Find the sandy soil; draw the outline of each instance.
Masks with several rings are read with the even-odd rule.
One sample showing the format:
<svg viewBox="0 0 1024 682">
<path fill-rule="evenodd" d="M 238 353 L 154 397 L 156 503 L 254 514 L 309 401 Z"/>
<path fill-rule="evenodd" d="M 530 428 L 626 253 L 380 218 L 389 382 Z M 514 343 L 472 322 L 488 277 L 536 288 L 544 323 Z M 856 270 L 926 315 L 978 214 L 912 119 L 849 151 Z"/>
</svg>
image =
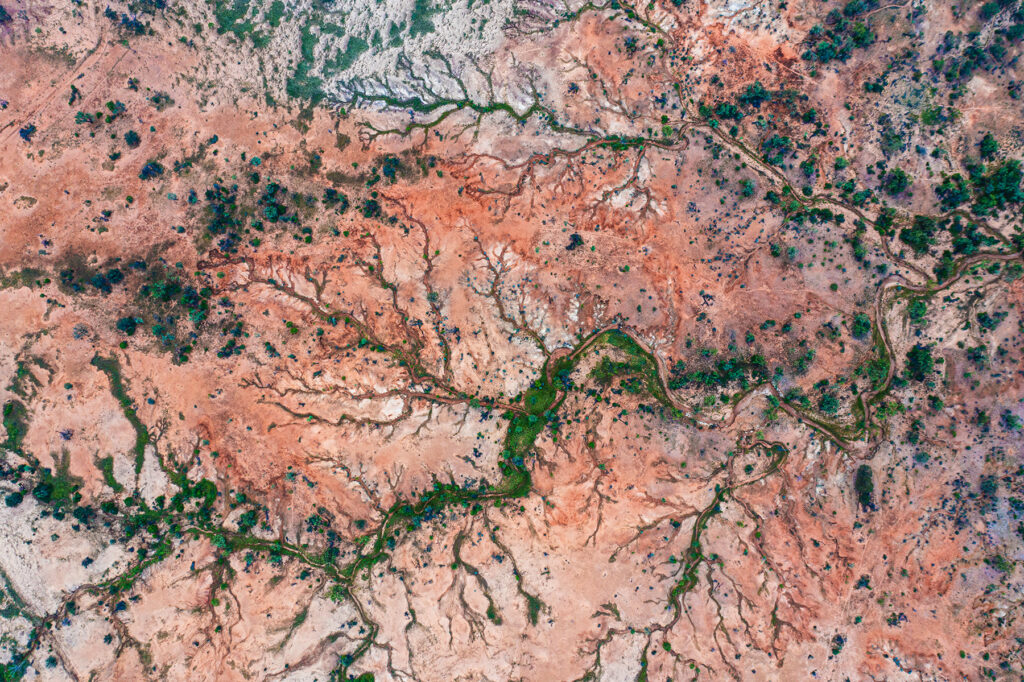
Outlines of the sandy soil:
<svg viewBox="0 0 1024 682">
<path fill-rule="evenodd" d="M 461 4 L 416 40 L 369 45 L 344 74 L 327 68 L 344 43 L 314 6 L 288 5 L 276 33 L 257 2 L 245 14 L 270 42 L 222 26 L 226 4 L 113 7 L 7 3 L 0 27 L 0 401 L 5 406 L 0 515 L 0 663 L 10 679 L 357 679 L 364 680 L 1015 679 L 1022 674 L 1020 610 L 1024 560 L 1021 376 L 1020 177 L 1003 210 L 951 213 L 935 189 L 948 173 L 967 175 L 986 131 L 1000 144 L 990 165 L 1021 157 L 1016 55 L 956 82 L 934 73 L 933 58 L 958 59 L 967 40 L 996 41 L 1018 20 L 1012 6 L 965 38 L 980 19 L 931 4 L 850 9 L 875 38 L 844 61 L 809 62 L 832 5 L 729 2 L 606 7 L 496 4 L 478 17 Z M 918 253 L 902 235 L 918 215 L 946 219 Z M 347 37 L 389 30 L 355 3 Z M 321 79 L 315 101 L 291 96 L 301 73 Z M 895 167 L 913 183 L 895 194 L 883 187 Z M 417 9 L 390 2 L 381 16 L 414 18 Z M 915 378 L 915 354 L 927 347 L 933 364 Z M 149 29 L 136 35 L 122 17 L 141 17 Z M 310 25 L 316 48 L 300 70 Z"/>
</svg>

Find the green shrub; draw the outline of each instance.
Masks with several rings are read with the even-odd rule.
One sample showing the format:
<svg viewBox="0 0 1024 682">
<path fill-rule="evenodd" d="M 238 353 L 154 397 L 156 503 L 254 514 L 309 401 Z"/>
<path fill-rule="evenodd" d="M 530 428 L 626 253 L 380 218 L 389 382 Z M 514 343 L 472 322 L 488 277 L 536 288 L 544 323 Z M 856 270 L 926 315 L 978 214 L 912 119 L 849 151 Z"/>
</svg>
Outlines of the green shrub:
<svg viewBox="0 0 1024 682">
<path fill-rule="evenodd" d="M 907 360 L 905 370 L 907 377 L 913 380 L 920 382 L 924 381 L 929 378 L 934 370 L 934 360 L 930 346 L 925 346 L 921 344 L 917 344 L 907 352 L 906 356 Z"/>
<path fill-rule="evenodd" d="M 855 339 L 864 339 L 871 333 L 872 325 L 870 318 L 865 313 L 857 313 L 854 317 L 851 327 L 851 333 Z"/>
<path fill-rule="evenodd" d="M 910 187 L 911 180 L 908 174 L 899 168 L 895 168 L 885 174 L 882 184 L 883 189 L 889 194 L 893 196 L 900 194 Z"/>
<path fill-rule="evenodd" d="M 935 235 L 937 228 L 937 223 L 933 218 L 926 216 L 916 215 L 911 226 L 900 231 L 899 240 L 910 246 L 914 253 L 919 256 L 927 253 L 930 246 L 935 243 Z"/>
<path fill-rule="evenodd" d="M 867 510 L 874 509 L 873 494 L 874 490 L 873 483 L 873 472 L 869 465 L 861 464 L 857 470 L 855 480 L 855 491 L 857 496 L 857 500 L 862 509 Z"/>
</svg>

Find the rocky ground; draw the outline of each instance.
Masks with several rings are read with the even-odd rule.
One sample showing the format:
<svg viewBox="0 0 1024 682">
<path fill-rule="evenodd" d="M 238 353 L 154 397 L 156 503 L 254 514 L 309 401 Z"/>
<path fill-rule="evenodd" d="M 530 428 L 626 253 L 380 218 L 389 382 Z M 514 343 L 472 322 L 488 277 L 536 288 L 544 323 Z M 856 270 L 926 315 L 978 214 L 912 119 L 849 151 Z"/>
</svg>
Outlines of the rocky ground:
<svg viewBox="0 0 1024 682">
<path fill-rule="evenodd" d="M 0 679 L 588 680 L 1021 679 L 1024 674 L 1024 416 L 1021 48 L 1024 6 L 1003 0 L 973 7 L 929 2 L 625 3 L 217 1 L 106 3 L 0 0 L 0 399 L 5 433 L 0 456 Z"/>
</svg>

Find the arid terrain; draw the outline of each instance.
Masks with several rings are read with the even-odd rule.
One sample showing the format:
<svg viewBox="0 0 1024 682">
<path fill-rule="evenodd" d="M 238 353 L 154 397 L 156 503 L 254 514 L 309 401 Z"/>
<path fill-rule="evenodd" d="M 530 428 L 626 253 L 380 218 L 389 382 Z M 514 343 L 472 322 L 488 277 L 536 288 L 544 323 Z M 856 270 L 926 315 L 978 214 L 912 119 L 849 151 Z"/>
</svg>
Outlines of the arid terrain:
<svg viewBox="0 0 1024 682">
<path fill-rule="evenodd" d="M 1024 3 L 955 4 L 933 0 L 654 1 L 388 0 L 0 0 L 0 653 L 0 680 L 604 680 L 1024 680 L 1024 75 Z"/>
</svg>

